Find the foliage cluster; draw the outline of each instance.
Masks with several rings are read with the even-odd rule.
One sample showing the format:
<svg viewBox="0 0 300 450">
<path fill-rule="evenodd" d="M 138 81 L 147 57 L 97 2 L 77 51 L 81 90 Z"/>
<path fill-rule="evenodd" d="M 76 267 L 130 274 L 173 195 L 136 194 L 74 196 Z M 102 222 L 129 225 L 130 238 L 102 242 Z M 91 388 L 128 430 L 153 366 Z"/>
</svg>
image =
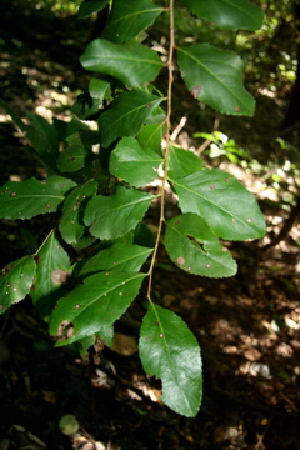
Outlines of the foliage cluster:
<svg viewBox="0 0 300 450">
<path fill-rule="evenodd" d="M 252 115 L 254 111 L 254 100 L 244 87 L 242 80 L 243 63 L 235 52 L 206 43 L 175 46 L 175 3 L 171 0 L 168 7 L 155 5 L 151 0 L 137 0 L 125 3 L 121 0 L 83 0 L 78 15 L 84 17 L 101 10 L 109 4 L 109 14 L 102 36 L 89 44 L 80 59 L 83 68 L 99 75 L 91 77 L 88 98 L 81 99 L 74 105 L 72 121 L 68 122 L 55 119 L 50 123 L 38 115 L 28 112 L 26 124 L 4 104 L 7 111 L 29 141 L 46 168 L 46 179 L 31 178 L 21 182 L 10 181 L 0 188 L 0 217 L 7 220 L 22 220 L 59 210 L 59 220 L 34 255 L 26 255 L 5 267 L 0 278 L 1 313 L 29 294 L 40 315 L 49 321 L 51 334 L 59 337 L 55 345 L 64 345 L 79 341 L 84 349 L 93 344 L 96 336 L 100 336 L 109 346 L 112 341 L 114 322 L 119 319 L 139 293 L 143 280 L 147 279 L 146 313 L 141 324 L 139 346 L 141 361 L 146 372 L 162 380 L 163 401 L 174 410 L 186 416 L 195 416 L 201 403 L 202 381 L 200 348 L 196 338 L 177 314 L 154 303 L 152 299 L 152 280 L 159 244 L 163 246 L 173 262 L 188 273 L 211 277 L 222 277 L 235 275 L 237 265 L 221 240 L 248 240 L 262 237 L 265 229 L 264 219 L 252 195 L 230 174 L 218 169 L 208 169 L 198 156 L 175 145 L 170 141 L 171 125 L 173 70 L 177 66 L 186 85 L 196 99 L 225 114 Z M 200 2 L 196 0 L 186 0 L 185 5 L 194 15 L 224 30 L 259 29 L 262 21 L 262 10 L 245 0 Z M 145 30 L 163 13 L 169 18 L 169 52 L 166 62 L 156 50 L 143 43 Z M 142 219 L 158 195 L 161 205 L 158 232 L 154 237 Z M 167 221 L 165 217 L 165 191 L 170 188 L 177 197 L 181 213 Z M 154 81 L 164 66 L 167 70 L 166 98 L 156 89 Z M 156 197 L 143 188 L 159 178 L 161 187 Z M 72 248 L 84 255 L 87 247 L 92 255 L 72 262 L 70 256 Z M 83 120 L 91 117 L 97 118 L 97 130 L 90 130 Z M 163 136 L 166 142 L 162 150 Z"/>
</svg>

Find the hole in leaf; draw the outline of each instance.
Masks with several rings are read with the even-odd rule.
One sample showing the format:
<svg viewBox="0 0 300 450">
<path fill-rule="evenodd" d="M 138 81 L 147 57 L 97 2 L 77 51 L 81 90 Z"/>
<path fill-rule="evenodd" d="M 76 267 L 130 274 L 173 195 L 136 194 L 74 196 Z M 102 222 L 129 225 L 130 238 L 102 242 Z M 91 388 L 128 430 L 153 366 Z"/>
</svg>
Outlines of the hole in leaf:
<svg viewBox="0 0 300 450">
<path fill-rule="evenodd" d="M 161 333 L 159 336 L 161 338 L 165 337 L 163 336 L 165 335 Z"/>
<path fill-rule="evenodd" d="M 235 218 L 232 218 L 231 221 L 234 222 L 235 222 Z"/>
<path fill-rule="evenodd" d="M 75 155 L 74 157 L 73 155 L 70 159 L 72 160 L 70 161 L 75 161 L 76 159 Z"/>
<path fill-rule="evenodd" d="M 206 268 L 209 269 L 211 268 L 211 265 L 210 264 L 206 264 Z"/>
<path fill-rule="evenodd" d="M 18 194 L 14 191 L 12 191 L 10 194 L 11 197 L 14 197 Z"/>
<path fill-rule="evenodd" d="M 111 274 L 108 272 L 106 272 L 105 275 L 108 276 Z"/>
<path fill-rule="evenodd" d="M 75 306 L 76 309 L 79 309 L 80 307 L 79 303 L 78 305 L 77 303 Z"/>
<path fill-rule="evenodd" d="M 246 222 L 250 223 L 251 221 L 252 223 L 252 219 L 247 219 Z"/>
<path fill-rule="evenodd" d="M 49 208 L 51 207 L 51 204 L 47 204 L 46 207 Z"/>
</svg>

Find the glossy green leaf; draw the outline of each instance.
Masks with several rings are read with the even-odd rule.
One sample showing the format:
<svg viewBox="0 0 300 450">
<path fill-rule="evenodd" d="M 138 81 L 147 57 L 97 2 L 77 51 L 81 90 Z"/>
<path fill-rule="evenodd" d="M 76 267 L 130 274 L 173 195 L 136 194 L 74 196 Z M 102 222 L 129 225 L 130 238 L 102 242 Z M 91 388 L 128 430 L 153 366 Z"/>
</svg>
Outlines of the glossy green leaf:
<svg viewBox="0 0 300 450">
<path fill-rule="evenodd" d="M 201 159 L 191 151 L 185 150 L 178 147 L 172 146 L 170 151 L 169 164 L 168 174 L 170 178 L 176 180 L 177 178 L 181 178 L 187 175 L 191 174 L 195 171 L 199 171 L 202 169 L 203 163 Z"/>
<path fill-rule="evenodd" d="M 112 152 L 110 159 L 110 173 L 121 179 L 125 180 L 134 186 L 144 186 L 157 178 L 158 174 L 158 168 L 162 160 L 156 153 L 149 149 L 143 149 L 135 138 L 131 137 L 123 137 Z"/>
<path fill-rule="evenodd" d="M 204 19 L 214 23 L 217 27 L 225 29 L 238 30 L 238 29 L 255 30 L 261 28 L 263 20 L 263 11 L 257 6 L 251 3 L 247 0 L 211 0 L 207 2 L 196 0 L 186 0 L 185 3 L 187 7 L 192 11 L 192 13 Z"/>
<path fill-rule="evenodd" d="M 141 87 L 146 83 L 151 82 L 158 74 L 163 64 L 156 52 L 143 45 L 136 42 L 131 42 L 124 44 L 116 44 L 102 39 L 98 39 L 91 42 L 86 48 L 84 53 L 80 59 L 82 66 L 87 70 L 99 72 L 112 76 L 118 79 L 125 85 L 131 87 Z"/>
<path fill-rule="evenodd" d="M 111 109 L 104 112 L 100 117 L 99 123 L 101 136 L 101 142 L 104 147 L 108 146 L 117 138 L 123 136 L 132 136 L 138 133 L 140 129 L 150 115 L 153 110 L 162 99 L 158 97 L 147 93 L 146 92 L 133 90 L 131 91 L 123 92 L 112 105 Z"/>
<path fill-rule="evenodd" d="M 262 237 L 265 233 L 265 223 L 264 218 L 255 199 L 250 192 L 248 192 L 242 184 L 227 172 L 216 169 L 212 170 L 204 169 L 176 181 L 174 186 L 176 193 L 179 197 L 179 206 L 183 212 L 191 212 L 203 217 L 209 226 L 216 235 L 224 239 L 234 240 L 257 239 Z"/>
<path fill-rule="evenodd" d="M 30 294 L 34 304 L 39 312 L 44 317 L 49 316 L 57 299 L 53 294 L 60 291 L 61 286 L 65 283 L 71 270 L 70 259 L 67 253 L 61 246 L 58 240 L 56 239 L 54 231 L 52 231 L 41 246 L 36 256 L 36 273 L 35 282 Z"/>
<path fill-rule="evenodd" d="M 62 210 L 62 214 L 59 226 L 59 229 L 62 237 L 68 244 L 72 245 L 76 245 L 79 241 L 83 234 L 85 229 L 86 228 L 81 219 L 83 213 L 82 208 L 82 202 L 84 202 L 86 198 L 95 195 L 97 188 L 97 183 L 93 180 L 88 181 L 88 182 L 77 187 L 67 196 Z"/>
<path fill-rule="evenodd" d="M 1 271 L 0 282 L 0 313 L 2 313 L 13 304 L 25 298 L 25 296 L 29 294 L 34 279 L 36 267 L 32 256 L 26 256 L 22 258 L 10 263 Z"/>
<path fill-rule="evenodd" d="M 148 311 L 143 319 L 140 334 L 139 350 L 142 363 L 146 372 L 162 379 L 162 400 L 172 409 L 180 414 L 187 416 L 195 416 L 200 406 L 202 394 L 202 375 L 200 349 L 195 337 L 182 320 L 172 311 L 166 310 L 159 306 L 151 304 Z"/>
<path fill-rule="evenodd" d="M 140 273 L 122 273 L 115 271 L 109 272 L 102 272 L 88 277 L 84 280 L 84 284 L 80 285 L 59 301 L 56 308 L 52 313 L 50 325 L 50 333 L 55 335 L 60 325 L 63 321 L 71 322 L 74 326 L 74 335 L 68 340 L 63 341 L 62 344 L 65 344 L 99 332 L 102 328 L 106 328 L 112 325 L 125 311 L 131 302 L 137 295 L 145 275 Z"/>
<path fill-rule="evenodd" d="M 106 270 L 116 270 L 120 272 L 135 272 L 139 271 L 146 258 L 151 254 L 152 250 L 146 247 L 130 244 L 116 243 L 109 248 L 101 251 L 86 262 L 82 268 L 81 274 L 91 273 Z"/>
<path fill-rule="evenodd" d="M 110 0 L 83 0 L 81 3 L 77 14 L 79 18 L 84 18 L 89 16 L 97 12 L 102 10 L 108 2 Z"/>
<path fill-rule="evenodd" d="M 44 180 L 40 181 L 33 178 L 21 182 L 11 181 L 7 182 L 4 186 L 0 187 L 0 217 L 7 220 L 28 219 L 37 215 L 42 214 L 56 210 L 57 206 L 64 200 L 66 192 L 75 185 L 75 182 L 60 176 L 52 176 Z"/>
<path fill-rule="evenodd" d="M 105 196 L 99 195 L 92 198 L 87 205 L 85 216 L 85 224 L 89 226 L 91 234 L 104 240 L 112 240 L 124 235 L 135 227 L 139 223 L 149 206 L 151 201 L 155 196 L 139 191 L 122 187 L 118 187 L 114 195 L 110 196 Z"/>
<path fill-rule="evenodd" d="M 186 214 L 175 217 L 166 222 L 165 245 L 166 250 L 172 260 L 181 268 L 193 274 L 210 277 L 223 277 L 236 275 L 236 263 L 232 258 L 230 252 L 221 246 L 219 240 L 211 230 L 206 222 L 202 217 L 191 214 Z"/>
<path fill-rule="evenodd" d="M 148 148 L 150 149 L 158 155 L 161 156 L 161 146 L 162 138 L 163 122 L 158 124 L 154 124 L 144 125 L 141 129 L 136 137 L 141 146 L 145 149 Z"/>
<path fill-rule="evenodd" d="M 102 37 L 105 39 L 120 43 L 127 41 L 132 39 L 151 25 L 162 10 L 162 7 L 154 5 L 151 0 L 139 0 L 124 2 L 124 0 L 114 0 L 112 3 L 111 11 L 105 28 Z"/>
<path fill-rule="evenodd" d="M 209 105 L 216 110 L 226 114 L 237 115 L 247 115 L 252 116 L 254 113 L 255 103 L 253 97 L 245 89 L 243 83 L 243 64 L 240 58 L 235 52 L 223 49 L 207 44 L 197 44 L 178 48 L 178 61 L 180 68 L 181 74 L 189 90 L 191 90 L 194 96 L 202 102 Z"/>
<path fill-rule="evenodd" d="M 66 148 L 60 152 L 59 157 L 57 161 L 57 166 L 60 171 L 65 172 L 73 172 L 78 170 L 84 167 L 85 163 L 86 153 L 87 153 L 85 148 L 81 141 L 79 133 L 76 133 L 67 137 L 67 141 L 69 145 Z"/>
</svg>

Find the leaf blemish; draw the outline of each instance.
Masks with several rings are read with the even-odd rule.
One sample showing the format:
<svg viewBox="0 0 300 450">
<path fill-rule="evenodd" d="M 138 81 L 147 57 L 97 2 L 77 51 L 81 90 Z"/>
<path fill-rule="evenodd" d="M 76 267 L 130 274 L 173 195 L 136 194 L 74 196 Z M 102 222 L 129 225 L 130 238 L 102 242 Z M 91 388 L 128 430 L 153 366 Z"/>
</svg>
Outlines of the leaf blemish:
<svg viewBox="0 0 300 450">
<path fill-rule="evenodd" d="M 210 264 L 206 264 L 206 268 L 209 269 L 211 268 L 211 265 Z"/>
<path fill-rule="evenodd" d="M 165 335 L 161 333 L 159 336 L 161 338 L 165 337 L 163 336 Z"/>
<path fill-rule="evenodd" d="M 210 184 L 210 189 L 213 190 L 216 188 L 216 185 L 212 184 L 211 186 Z"/>
<path fill-rule="evenodd" d="M 49 208 L 51 207 L 51 204 L 46 204 L 46 207 Z"/>
<path fill-rule="evenodd" d="M 159 320 L 158 322 L 157 320 L 155 323 L 156 326 L 159 326 L 160 324 Z"/>
<path fill-rule="evenodd" d="M 106 272 L 105 275 L 108 276 L 111 274 L 108 272 Z"/>
<path fill-rule="evenodd" d="M 14 191 L 12 191 L 10 194 L 11 197 L 14 197 L 18 194 Z"/>
<path fill-rule="evenodd" d="M 253 221 L 251 220 L 253 219 L 247 219 L 246 222 L 248 222 L 248 223 Z"/>
<path fill-rule="evenodd" d="M 78 305 L 77 303 L 75 306 L 76 309 L 79 309 L 80 307 L 79 303 Z"/>
<path fill-rule="evenodd" d="M 185 258 L 181 256 L 178 256 L 176 259 L 176 263 L 179 265 L 184 265 L 185 261 Z"/>
<path fill-rule="evenodd" d="M 175 225 L 179 225 L 181 222 L 179 219 L 175 221 Z"/>
</svg>

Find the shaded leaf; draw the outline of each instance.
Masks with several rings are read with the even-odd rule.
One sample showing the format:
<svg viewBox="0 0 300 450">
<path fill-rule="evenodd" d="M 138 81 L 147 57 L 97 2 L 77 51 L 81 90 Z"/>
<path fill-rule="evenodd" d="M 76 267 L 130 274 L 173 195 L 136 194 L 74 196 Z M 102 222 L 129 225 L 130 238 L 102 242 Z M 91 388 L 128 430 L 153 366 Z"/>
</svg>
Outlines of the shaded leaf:
<svg viewBox="0 0 300 450">
<path fill-rule="evenodd" d="M 257 239 L 262 237 L 265 233 L 265 223 L 264 218 L 255 199 L 250 192 L 248 192 L 242 184 L 227 172 L 216 169 L 213 170 L 205 169 L 177 180 L 174 186 L 176 193 L 179 197 L 179 206 L 183 212 L 192 212 L 204 218 L 208 225 L 216 235 L 224 239 L 234 240 Z"/>
<path fill-rule="evenodd" d="M 153 110 L 161 100 L 161 98 L 142 91 L 137 91 L 133 91 L 123 92 L 112 105 L 111 109 L 108 110 L 101 114 L 99 122 L 101 137 L 101 142 L 104 147 L 108 146 L 117 138 L 123 136 L 132 136 L 137 133 L 150 115 Z"/>
<path fill-rule="evenodd" d="M 57 162 L 57 166 L 60 171 L 65 172 L 73 172 L 78 170 L 84 167 L 85 163 L 86 153 L 87 153 L 85 148 L 81 141 L 79 133 L 78 132 L 67 137 L 67 141 L 69 145 L 63 150 L 60 153 Z"/>
<path fill-rule="evenodd" d="M 42 245 L 37 254 L 36 273 L 34 286 L 30 294 L 34 304 L 43 318 L 50 314 L 57 299 L 53 294 L 60 291 L 61 286 L 65 283 L 71 269 L 69 256 L 61 246 L 58 240 L 56 239 L 54 231 L 52 231 Z"/>
<path fill-rule="evenodd" d="M 26 256 L 13 262 L 12 262 L 3 269 L 2 268 L 0 279 L 0 313 L 2 313 L 13 304 L 25 298 L 26 295 L 29 294 L 34 279 L 36 267 L 32 256 Z"/>
<path fill-rule="evenodd" d="M 80 4 L 80 6 L 77 14 L 79 18 L 82 18 L 87 17 L 93 14 L 94 13 L 102 10 L 108 2 L 110 0 L 83 0 Z"/>
<path fill-rule="evenodd" d="M 238 29 L 255 30 L 261 28 L 263 20 L 263 13 L 262 9 L 246 0 L 211 0 L 208 2 L 202 2 L 198 0 L 186 0 L 185 3 L 187 7 L 192 11 L 192 13 L 204 19 L 214 23 L 217 27 L 225 29 L 238 30 Z"/>
<path fill-rule="evenodd" d="M 134 186 L 144 186 L 157 178 L 158 174 L 158 168 L 162 160 L 156 153 L 151 150 L 141 148 L 141 147 L 136 139 L 132 137 L 123 137 L 112 152 L 110 159 L 110 173 L 128 182 Z"/>
<path fill-rule="evenodd" d="M 86 48 L 84 53 L 80 59 L 82 66 L 87 70 L 99 72 L 112 76 L 118 79 L 125 85 L 131 87 L 141 87 L 146 83 L 151 82 L 158 74 L 163 64 L 156 52 L 143 45 L 136 42 L 131 42 L 124 44 L 116 44 L 102 39 L 98 39 L 91 42 Z"/>
<path fill-rule="evenodd" d="M 177 178 L 181 178 L 187 175 L 191 174 L 196 171 L 200 171 L 202 169 L 203 163 L 201 159 L 191 151 L 186 150 L 173 146 L 172 146 L 170 151 L 169 164 L 168 174 L 171 179 L 176 180 Z"/>
<path fill-rule="evenodd" d="M 116 243 L 109 248 L 101 251 L 86 262 L 82 268 L 81 273 L 83 274 L 106 270 L 113 270 L 131 272 L 135 272 L 140 270 L 141 266 L 145 261 L 147 257 L 151 254 L 152 250 L 146 247 L 130 244 Z"/>
<path fill-rule="evenodd" d="M 192 214 L 185 214 L 176 217 L 166 222 L 165 245 L 166 250 L 173 262 L 183 269 L 193 274 L 210 277 L 223 277 L 236 275 L 236 263 L 232 258 L 230 252 L 223 249 L 218 239 L 209 227 L 203 218 Z M 191 241 L 191 237 L 196 238 Z"/>
<path fill-rule="evenodd" d="M 66 178 L 59 176 L 52 176 L 44 180 L 40 181 L 33 178 L 20 182 L 10 181 L 0 188 L 0 217 L 7 220 L 28 219 L 37 215 L 55 211 L 58 205 L 64 200 L 65 194 L 69 189 L 76 185 L 76 183 Z"/>
<path fill-rule="evenodd" d="M 56 160 L 59 153 L 59 144 L 55 127 L 54 125 L 49 123 L 45 118 L 39 115 L 29 112 L 26 113 L 26 114 L 30 121 L 30 126 L 27 127 L 26 136 L 30 141 L 32 145 L 42 160 L 52 168 L 55 169 L 56 167 Z"/>
<path fill-rule="evenodd" d="M 138 0 L 126 2 L 123 0 L 113 0 L 111 10 L 106 26 L 102 35 L 103 38 L 109 40 L 119 43 L 130 40 L 149 27 L 153 23 L 155 19 L 162 11 L 162 7 L 155 5 L 149 0 Z"/>
<path fill-rule="evenodd" d="M 83 234 L 86 227 L 81 220 L 81 216 L 83 215 L 82 206 L 82 202 L 88 197 L 95 195 L 97 188 L 97 181 L 91 180 L 86 183 L 77 187 L 67 196 L 62 210 L 62 214 L 59 226 L 59 229 L 62 237 L 68 244 L 72 245 L 76 245 L 79 241 Z"/>
<path fill-rule="evenodd" d="M 140 288 L 141 283 L 146 274 L 138 273 L 122 273 L 116 271 L 102 272 L 88 277 L 84 280 L 84 284 L 77 287 L 57 303 L 57 308 L 52 312 L 50 327 L 50 333 L 55 335 L 62 321 L 72 322 L 74 326 L 74 335 L 69 339 L 61 342 L 62 345 L 99 332 L 101 337 L 101 329 L 106 329 L 112 325 L 124 312 L 131 302 L 136 296 Z"/>
<path fill-rule="evenodd" d="M 115 239 L 124 235 L 135 227 L 142 218 L 145 212 L 149 206 L 151 201 L 155 196 L 147 194 L 143 192 L 122 187 L 117 187 L 115 194 L 111 196 L 103 196 L 101 195 L 93 197 L 89 202 L 87 206 L 84 220 L 86 225 L 90 226 L 90 230 L 91 234 L 104 240 L 108 240 Z"/>
<path fill-rule="evenodd" d="M 178 61 L 180 68 L 181 74 L 189 90 L 193 92 L 195 97 L 204 103 L 209 105 L 216 110 L 226 114 L 239 115 L 247 115 L 252 116 L 254 113 L 255 103 L 253 97 L 245 89 L 243 83 L 243 64 L 240 58 L 235 52 L 226 50 L 207 44 L 197 44 L 192 46 L 178 48 Z"/>
<path fill-rule="evenodd" d="M 186 416 L 195 416 L 200 406 L 202 393 L 202 378 L 200 348 L 195 337 L 182 320 L 172 311 L 166 310 L 159 306 L 151 304 L 144 318 L 141 326 L 139 348 L 141 360 L 144 368 L 146 372 L 162 379 L 162 399 L 170 408 L 179 413 Z"/>
</svg>

